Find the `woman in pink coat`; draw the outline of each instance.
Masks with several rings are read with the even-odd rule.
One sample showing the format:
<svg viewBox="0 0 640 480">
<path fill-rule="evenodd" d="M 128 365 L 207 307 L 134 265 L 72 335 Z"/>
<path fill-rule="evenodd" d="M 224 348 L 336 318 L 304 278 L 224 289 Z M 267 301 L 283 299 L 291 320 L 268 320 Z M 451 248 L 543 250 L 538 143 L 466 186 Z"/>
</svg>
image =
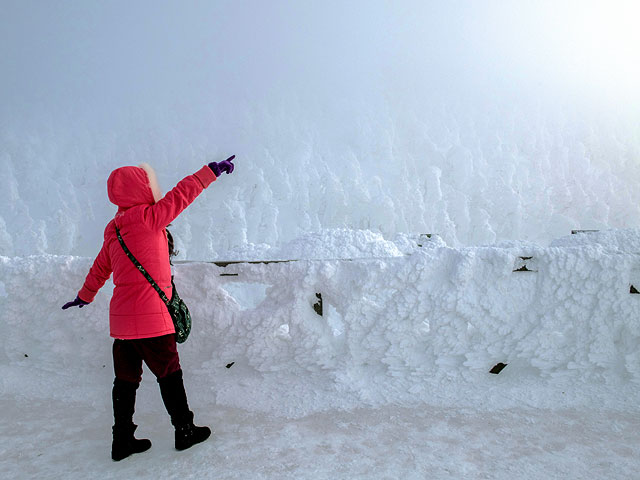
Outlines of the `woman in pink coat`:
<svg viewBox="0 0 640 480">
<path fill-rule="evenodd" d="M 125 253 L 116 235 L 117 226 L 126 245 L 133 255 L 170 299 L 172 291 L 168 241 L 166 226 L 194 201 L 197 196 L 223 173 L 233 173 L 233 156 L 222 162 L 213 162 L 180 181 L 172 190 L 162 197 L 154 172 L 149 165 L 120 167 L 112 172 L 107 182 L 109 200 L 119 207 L 116 215 L 105 228 L 103 244 L 75 300 L 64 305 L 63 309 L 75 306 L 82 307 L 92 302 L 98 291 L 113 273 L 114 290 L 110 305 L 110 334 L 114 338 L 113 353 L 115 377 L 112 394 L 114 416 L 112 458 L 117 461 L 150 448 L 152 443 L 146 439 L 136 439 L 133 434 L 137 426 L 133 422 L 136 392 L 142 377 L 143 360 L 157 378 L 163 401 L 175 428 L 175 448 L 181 451 L 207 439 L 211 432 L 209 428 L 193 425 L 193 415 L 188 406 L 176 344 L 174 325 L 165 305 L 158 294 Z"/>
</svg>

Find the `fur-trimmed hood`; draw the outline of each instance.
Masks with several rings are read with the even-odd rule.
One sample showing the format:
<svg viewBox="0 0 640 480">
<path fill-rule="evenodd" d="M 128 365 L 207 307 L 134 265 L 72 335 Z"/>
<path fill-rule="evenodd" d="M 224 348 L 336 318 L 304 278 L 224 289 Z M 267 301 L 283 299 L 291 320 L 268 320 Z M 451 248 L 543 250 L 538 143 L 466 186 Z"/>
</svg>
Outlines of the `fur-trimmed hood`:
<svg viewBox="0 0 640 480">
<path fill-rule="evenodd" d="M 138 166 L 129 166 L 121 167 L 113 171 L 110 175 L 107 182 L 107 189 L 109 200 L 122 209 L 126 209 L 138 205 L 152 205 L 162 198 L 162 194 L 158 184 L 155 172 L 150 165 L 145 163 Z"/>
</svg>

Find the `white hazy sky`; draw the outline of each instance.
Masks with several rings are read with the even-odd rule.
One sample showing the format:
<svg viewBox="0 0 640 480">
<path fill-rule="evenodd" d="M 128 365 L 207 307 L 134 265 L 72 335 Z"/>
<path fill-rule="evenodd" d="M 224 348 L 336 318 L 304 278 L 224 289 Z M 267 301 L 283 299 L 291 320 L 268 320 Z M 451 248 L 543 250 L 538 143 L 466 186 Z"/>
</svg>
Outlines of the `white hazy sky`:
<svg viewBox="0 0 640 480">
<path fill-rule="evenodd" d="M 0 34 L 2 116 L 6 119 L 41 114 L 81 116 L 94 120 L 133 111 L 190 111 L 211 102 L 230 110 L 236 102 L 277 102 L 284 96 L 295 94 L 300 100 L 338 100 L 358 94 L 367 98 L 417 85 L 422 89 L 441 87 L 480 94 L 483 88 L 510 88 L 521 94 L 533 86 L 547 92 L 576 94 L 596 99 L 636 100 L 640 71 L 638 58 L 640 31 L 632 25 L 640 13 L 637 1 L 465 1 L 341 2 L 245 1 L 135 2 L 3 1 Z"/>
</svg>

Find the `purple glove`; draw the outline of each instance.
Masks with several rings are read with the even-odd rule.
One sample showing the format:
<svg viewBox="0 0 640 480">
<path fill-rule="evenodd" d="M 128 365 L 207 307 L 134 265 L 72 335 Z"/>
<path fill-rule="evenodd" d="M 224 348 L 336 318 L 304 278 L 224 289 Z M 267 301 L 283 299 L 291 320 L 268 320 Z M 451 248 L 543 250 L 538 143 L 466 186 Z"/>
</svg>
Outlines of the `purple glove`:
<svg viewBox="0 0 640 480">
<path fill-rule="evenodd" d="M 231 161 L 236 157 L 233 155 L 222 162 L 212 162 L 208 164 L 209 167 L 218 178 L 224 171 L 228 174 L 232 173 L 234 169 L 234 165 Z"/>
<path fill-rule="evenodd" d="M 89 302 L 86 302 L 81 299 L 77 296 L 76 296 L 75 300 L 71 302 L 66 303 L 62 308 L 63 310 L 75 306 L 79 306 L 77 307 L 81 308 L 84 306 L 89 304 Z"/>
</svg>

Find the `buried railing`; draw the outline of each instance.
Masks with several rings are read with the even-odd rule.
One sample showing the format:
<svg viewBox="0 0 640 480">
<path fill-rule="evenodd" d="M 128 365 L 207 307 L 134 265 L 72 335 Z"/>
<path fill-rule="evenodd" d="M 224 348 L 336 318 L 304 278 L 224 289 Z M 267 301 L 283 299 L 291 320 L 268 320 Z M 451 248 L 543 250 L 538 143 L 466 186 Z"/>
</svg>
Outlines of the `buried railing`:
<svg viewBox="0 0 640 480">
<path fill-rule="evenodd" d="M 541 272 L 545 273 L 547 264 L 540 252 L 536 249 L 528 250 L 525 246 L 521 251 L 516 250 L 519 255 L 512 257 L 514 249 L 509 249 L 509 262 L 514 261 L 511 271 L 515 274 L 512 278 L 521 278 L 525 285 L 530 285 L 528 278 L 535 283 L 537 278 L 544 279 Z M 242 277 L 246 275 L 241 265 L 266 265 L 284 263 L 326 261 L 339 260 L 345 262 L 368 261 L 377 260 L 373 257 L 363 258 L 317 259 L 245 260 L 217 261 L 209 262 L 221 268 L 216 274 L 225 277 Z M 319 317 L 331 318 L 331 305 L 327 303 L 323 306 L 323 296 L 322 287 L 316 289 L 302 305 L 303 310 L 310 307 Z M 483 366 L 483 371 L 496 375 L 501 373 L 513 358 L 504 358 L 510 355 L 495 354 L 490 356 L 494 361 Z M 629 294 L 640 294 L 638 279 L 630 278 L 631 282 L 627 285 Z M 432 241 L 433 235 L 424 234 L 420 236 L 418 246 L 425 246 L 427 242 Z M 587 234 L 595 231 L 583 231 L 573 230 L 571 234 Z M 331 302 L 330 296 L 325 298 L 326 302 Z M 234 364 L 229 363 L 227 368 Z M 619 288 L 618 292 L 623 293 Z M 231 282 L 236 282 L 232 278 Z M 623 283 L 623 288 L 627 288 Z"/>
</svg>

